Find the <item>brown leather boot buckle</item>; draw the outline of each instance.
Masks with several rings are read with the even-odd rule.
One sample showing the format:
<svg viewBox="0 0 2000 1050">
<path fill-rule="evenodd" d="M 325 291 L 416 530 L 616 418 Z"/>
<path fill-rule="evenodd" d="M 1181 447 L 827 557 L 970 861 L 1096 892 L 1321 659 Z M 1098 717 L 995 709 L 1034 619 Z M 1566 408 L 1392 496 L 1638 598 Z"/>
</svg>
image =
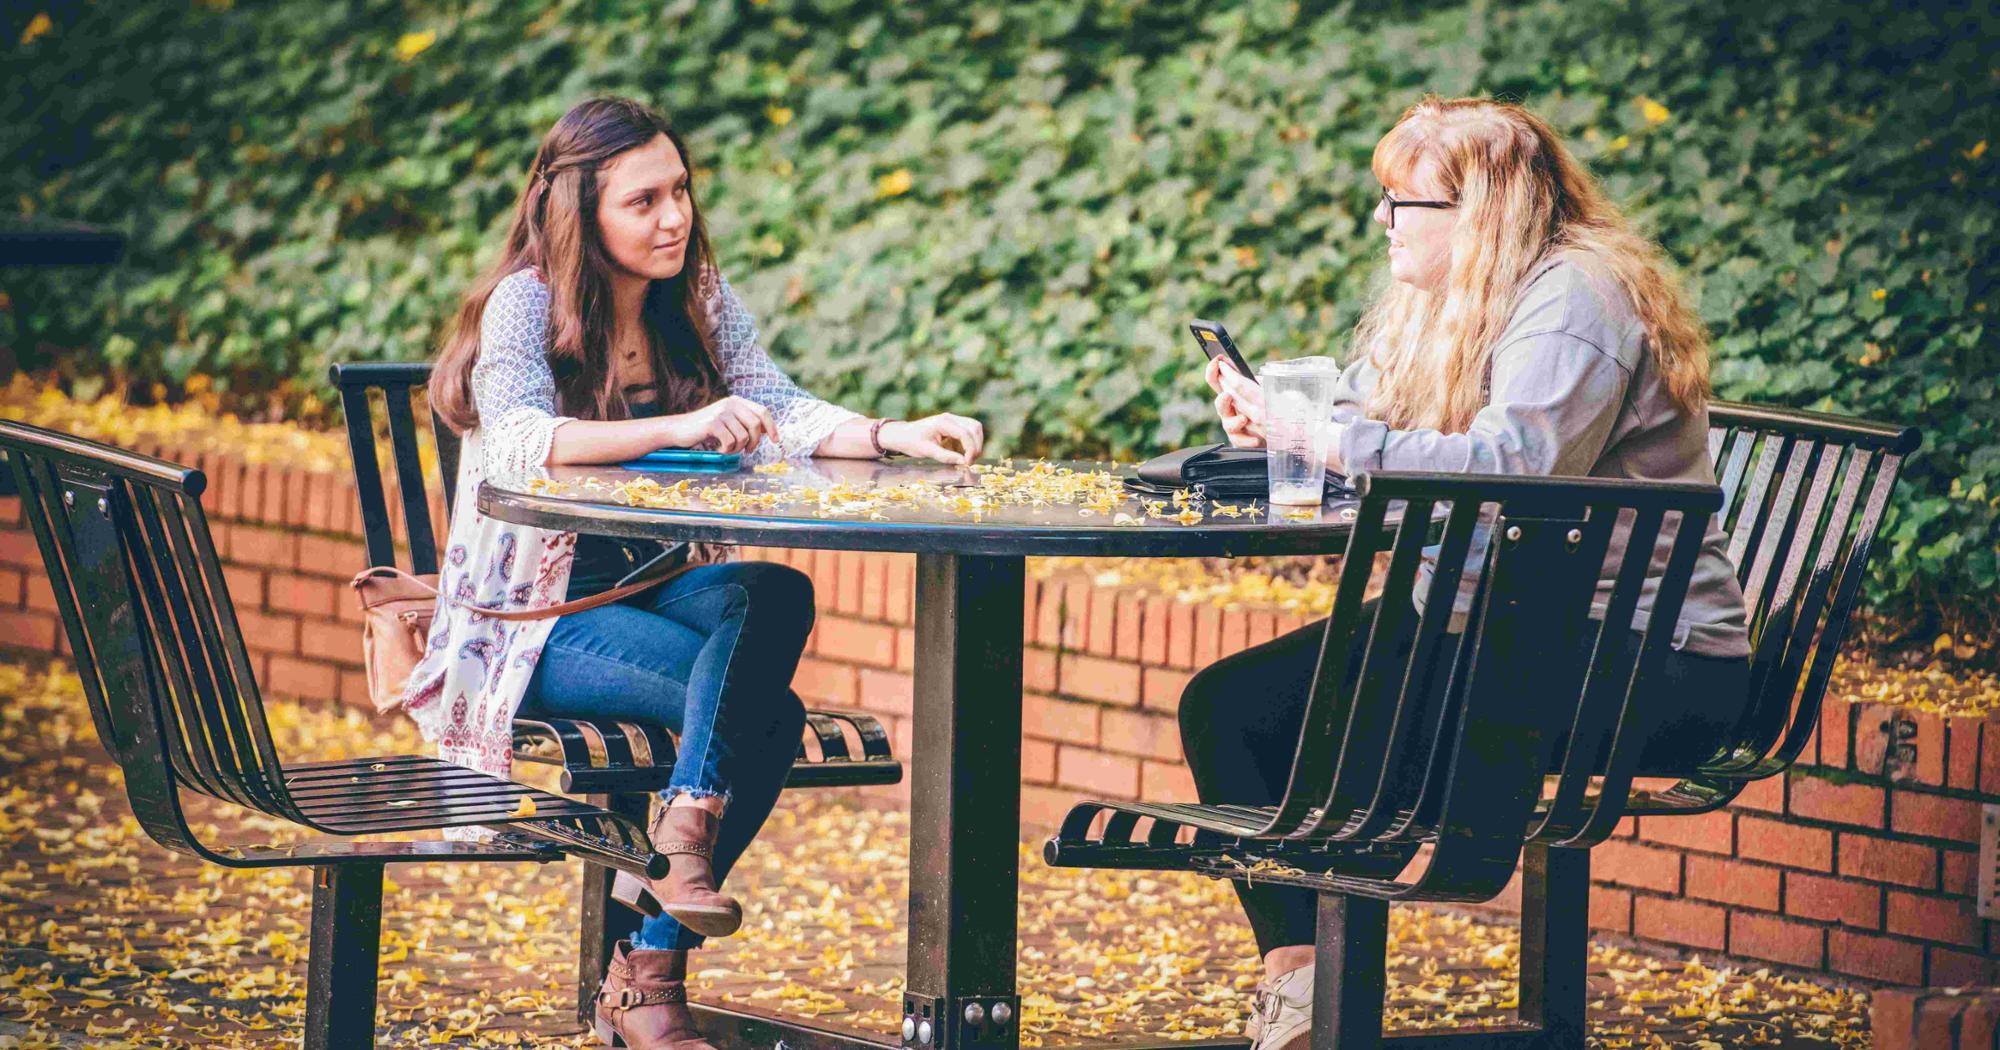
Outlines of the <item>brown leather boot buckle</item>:
<svg viewBox="0 0 2000 1050">
<path fill-rule="evenodd" d="M 598 993 L 598 1000 L 611 1010 L 624 1010 L 642 1006 L 681 1003 L 687 1002 L 685 987 L 680 985 L 643 991 L 630 987 L 619 988 L 615 993 L 602 989 Z"/>
</svg>

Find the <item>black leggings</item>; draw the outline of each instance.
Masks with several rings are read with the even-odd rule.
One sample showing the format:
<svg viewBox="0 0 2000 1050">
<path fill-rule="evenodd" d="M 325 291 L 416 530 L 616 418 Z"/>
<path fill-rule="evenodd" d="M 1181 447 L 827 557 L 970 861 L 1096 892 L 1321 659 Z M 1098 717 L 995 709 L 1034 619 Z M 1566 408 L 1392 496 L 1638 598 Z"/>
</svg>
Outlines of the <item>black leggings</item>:
<svg viewBox="0 0 2000 1050">
<path fill-rule="evenodd" d="M 1202 802 L 1272 806 L 1281 801 L 1288 781 L 1325 627 L 1321 621 L 1223 659 L 1196 674 L 1184 691 L 1179 712 L 1182 746 Z M 1641 770 L 1674 775 L 1710 755 L 1732 730 L 1748 696 L 1749 660 L 1709 657 L 1670 649 L 1659 674 L 1641 685 L 1641 710 L 1661 712 L 1666 721 L 1648 729 L 1649 746 L 1641 757 Z M 1238 882 L 1233 882 L 1262 954 L 1277 948 L 1314 943 L 1317 894 L 1302 888 Z M 1405 617 L 1406 633 L 1394 640 L 1396 654 L 1406 659 L 1414 641 L 1415 617 Z M 1450 637 L 1438 649 L 1437 666 L 1448 667 L 1457 649 Z M 1359 674 L 1359 658 L 1349 661 L 1348 684 Z M 1363 624 L 1373 619 L 1373 601 L 1363 611 Z M 1367 636 L 1358 634 L 1356 657 Z M 1444 674 L 1431 678 L 1441 688 Z M 1587 659 L 1587 647 L 1576 658 Z"/>
</svg>

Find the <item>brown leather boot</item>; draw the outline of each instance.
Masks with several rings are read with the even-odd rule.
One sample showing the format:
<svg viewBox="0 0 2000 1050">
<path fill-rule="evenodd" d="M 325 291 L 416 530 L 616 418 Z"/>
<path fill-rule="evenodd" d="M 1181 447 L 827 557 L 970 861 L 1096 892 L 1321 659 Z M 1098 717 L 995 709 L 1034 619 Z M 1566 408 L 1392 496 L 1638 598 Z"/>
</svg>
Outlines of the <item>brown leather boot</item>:
<svg viewBox="0 0 2000 1050">
<path fill-rule="evenodd" d="M 654 817 L 648 833 L 656 852 L 670 857 L 670 870 L 664 878 L 650 881 L 622 871 L 615 876 L 611 892 L 612 898 L 653 918 L 663 911 L 689 929 L 704 936 L 726 936 L 735 932 L 743 922 L 740 902 L 718 891 L 711 859 L 720 824 L 719 818 L 700 806 L 663 806 Z"/>
<path fill-rule="evenodd" d="M 596 996 L 594 1032 L 605 1045 L 640 1050 L 716 1050 L 697 1030 L 687 1003 L 685 984 L 687 951 L 633 949 L 628 941 L 620 940 Z"/>
</svg>

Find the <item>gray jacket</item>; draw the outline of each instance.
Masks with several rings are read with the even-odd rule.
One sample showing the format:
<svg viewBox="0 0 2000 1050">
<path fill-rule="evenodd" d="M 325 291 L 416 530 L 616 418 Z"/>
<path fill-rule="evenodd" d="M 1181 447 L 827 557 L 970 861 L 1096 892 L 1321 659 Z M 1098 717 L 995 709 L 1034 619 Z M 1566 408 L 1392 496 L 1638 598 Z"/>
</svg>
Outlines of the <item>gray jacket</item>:
<svg viewBox="0 0 2000 1050">
<path fill-rule="evenodd" d="M 1646 348 L 1643 326 L 1628 296 L 1609 276 L 1570 255 L 1557 255 L 1533 273 L 1493 355 L 1488 400 L 1465 433 L 1394 429 L 1365 417 L 1364 407 L 1381 374 L 1364 359 L 1345 369 L 1336 396 L 1335 421 L 1346 424 L 1339 448 L 1348 472 L 1376 469 L 1581 476 L 1713 483 L 1706 411 L 1683 415 L 1672 402 Z M 1719 525 L 1711 522 L 1674 635 L 1673 647 L 1713 657 L 1748 656 L 1745 604 Z M 1615 531 L 1598 592 L 1600 614 L 1624 552 L 1627 530 Z M 1649 579 L 1639 602 L 1634 628 L 1644 627 L 1650 617 L 1656 583 Z M 1654 553 L 1654 571 L 1663 570 L 1673 535 L 1665 529 Z M 1459 596 L 1459 612 L 1469 607 L 1472 578 Z M 1484 548 L 1484 529 L 1475 540 L 1475 558 Z M 1416 588 L 1420 604 L 1429 565 Z"/>
</svg>

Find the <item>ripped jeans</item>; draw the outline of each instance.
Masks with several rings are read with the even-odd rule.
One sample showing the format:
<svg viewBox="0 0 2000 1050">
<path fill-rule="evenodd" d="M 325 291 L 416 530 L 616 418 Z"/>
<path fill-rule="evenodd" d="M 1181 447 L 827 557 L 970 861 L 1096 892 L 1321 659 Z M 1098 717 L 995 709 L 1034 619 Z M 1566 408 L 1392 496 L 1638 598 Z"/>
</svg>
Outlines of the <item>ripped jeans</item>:
<svg viewBox="0 0 2000 1050">
<path fill-rule="evenodd" d="M 790 567 L 758 561 L 699 566 L 625 601 L 558 618 L 541 653 L 519 713 L 528 717 L 626 718 L 663 724 L 679 737 L 678 758 L 663 801 L 682 795 L 723 798 L 725 806 L 712 859 L 718 879 L 725 878 L 772 810 L 798 752 L 805 719 L 803 706 L 789 686 L 815 615 L 810 578 Z M 697 947 L 704 939 L 665 914 L 647 921 L 633 940 L 636 948 L 676 950 Z"/>
</svg>

